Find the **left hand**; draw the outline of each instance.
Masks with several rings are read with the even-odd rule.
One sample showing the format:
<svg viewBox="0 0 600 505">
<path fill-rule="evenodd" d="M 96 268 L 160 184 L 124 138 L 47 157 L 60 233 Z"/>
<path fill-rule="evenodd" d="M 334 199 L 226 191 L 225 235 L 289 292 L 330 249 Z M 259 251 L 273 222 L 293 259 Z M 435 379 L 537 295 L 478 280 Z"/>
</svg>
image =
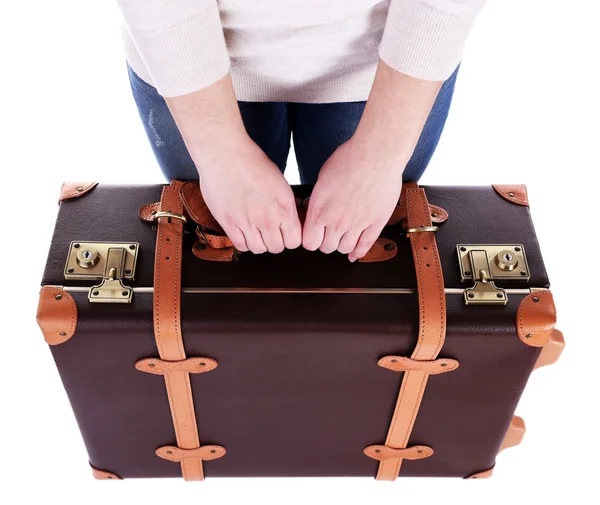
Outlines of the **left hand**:
<svg viewBox="0 0 600 505">
<path fill-rule="evenodd" d="M 338 148 L 323 166 L 309 202 L 307 215 L 303 230 L 303 247 L 309 250 L 320 250 L 327 254 L 336 251 L 347 255 L 352 263 L 361 258 L 369 251 L 387 223 L 399 199 L 402 186 L 402 174 L 406 164 L 405 160 L 381 154 L 377 149 L 370 149 L 356 135 Z"/>
</svg>

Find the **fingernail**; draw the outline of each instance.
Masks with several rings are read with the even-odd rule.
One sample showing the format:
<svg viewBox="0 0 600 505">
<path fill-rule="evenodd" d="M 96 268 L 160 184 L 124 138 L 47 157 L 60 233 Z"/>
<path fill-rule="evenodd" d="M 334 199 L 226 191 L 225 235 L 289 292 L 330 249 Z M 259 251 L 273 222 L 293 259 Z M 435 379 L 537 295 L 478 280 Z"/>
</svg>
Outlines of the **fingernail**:
<svg viewBox="0 0 600 505">
<path fill-rule="evenodd" d="M 355 262 L 357 259 L 358 258 L 350 257 L 348 258 L 351 263 Z"/>
</svg>

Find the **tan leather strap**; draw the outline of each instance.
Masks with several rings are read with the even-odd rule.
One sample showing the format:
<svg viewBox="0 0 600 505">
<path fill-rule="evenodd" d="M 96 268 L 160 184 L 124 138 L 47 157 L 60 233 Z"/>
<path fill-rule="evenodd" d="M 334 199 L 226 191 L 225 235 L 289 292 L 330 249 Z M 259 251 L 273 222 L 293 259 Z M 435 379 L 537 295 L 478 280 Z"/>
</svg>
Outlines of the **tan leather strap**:
<svg viewBox="0 0 600 505">
<path fill-rule="evenodd" d="M 161 360 L 179 363 L 170 370 L 163 370 L 178 447 L 185 450 L 200 449 L 200 443 L 190 381 L 189 371 L 180 366 L 186 359 L 181 330 L 180 310 L 182 243 L 184 224 L 183 220 L 160 216 L 157 220 L 157 235 L 155 259 L 154 284 L 154 333 Z M 184 211 L 181 196 L 181 183 L 175 181 L 163 189 L 162 197 L 157 212 L 167 212 L 183 215 Z M 202 458 L 195 456 L 180 459 L 182 474 L 185 480 L 204 480 Z"/>
<path fill-rule="evenodd" d="M 432 361 L 436 359 L 444 343 L 446 328 L 446 306 L 442 268 L 433 231 L 421 231 L 408 234 L 413 252 L 418 288 L 420 325 L 417 345 L 410 359 L 417 361 Z M 411 369 L 404 372 L 404 376 L 386 440 L 385 446 L 392 449 L 406 449 L 421 403 L 430 373 L 424 369 Z M 406 203 L 408 229 L 418 229 L 431 227 L 432 223 L 430 208 L 424 191 L 414 183 L 406 183 L 403 189 L 403 198 Z M 392 457 L 380 461 L 377 480 L 396 480 L 404 457 Z"/>
</svg>

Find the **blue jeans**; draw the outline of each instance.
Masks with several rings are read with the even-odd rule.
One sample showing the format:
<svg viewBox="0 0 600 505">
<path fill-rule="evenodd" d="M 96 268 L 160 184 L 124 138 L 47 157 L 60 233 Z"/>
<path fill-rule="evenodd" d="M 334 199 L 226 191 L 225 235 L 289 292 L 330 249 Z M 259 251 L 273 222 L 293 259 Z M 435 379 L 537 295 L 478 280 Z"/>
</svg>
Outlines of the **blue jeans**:
<svg viewBox="0 0 600 505">
<path fill-rule="evenodd" d="M 319 104 L 272 102 L 239 102 L 239 107 L 248 134 L 283 172 L 286 166 L 292 136 L 302 184 L 315 184 L 320 168 L 336 149 L 353 135 L 361 118 L 366 101 Z M 165 101 L 154 88 L 141 79 L 128 67 L 131 86 L 139 113 L 156 158 L 163 173 L 168 180 L 198 180 L 198 173 Z M 425 170 L 437 146 L 446 121 L 458 72 L 458 68 L 442 86 L 411 158 L 404 172 L 404 180 L 418 181 Z"/>
</svg>

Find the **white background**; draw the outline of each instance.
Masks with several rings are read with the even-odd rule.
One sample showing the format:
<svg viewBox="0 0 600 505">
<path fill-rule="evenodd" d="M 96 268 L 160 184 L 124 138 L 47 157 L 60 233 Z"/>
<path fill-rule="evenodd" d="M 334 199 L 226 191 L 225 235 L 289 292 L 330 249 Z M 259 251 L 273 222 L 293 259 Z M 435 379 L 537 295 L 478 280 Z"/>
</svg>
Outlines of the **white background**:
<svg viewBox="0 0 600 505">
<path fill-rule="evenodd" d="M 178 502 L 315 503 L 335 502 L 446 503 L 566 502 L 595 489 L 598 470 L 598 419 L 597 414 L 600 338 L 598 326 L 599 240 L 597 202 L 600 141 L 598 83 L 600 7 L 592 0 L 491 0 L 472 34 L 459 77 L 452 111 L 440 147 L 422 183 L 453 184 L 528 183 L 533 214 L 559 312 L 559 325 L 567 337 L 567 348 L 559 364 L 535 372 L 517 410 L 529 427 L 522 446 L 500 454 L 493 478 L 483 481 L 404 479 L 391 485 L 364 479 L 209 480 L 201 484 L 185 484 L 177 480 L 102 482 L 91 479 L 84 447 L 52 359 L 35 322 L 38 288 L 56 214 L 58 193 L 62 180 L 97 180 L 113 183 L 162 182 L 130 94 L 120 43 L 118 11 L 112 1 L 50 1 L 3 2 L 0 35 L 0 163 L 4 182 L 1 260 L 1 300 L 2 322 L 0 371 L 2 440 L 0 498 L 10 503 L 106 504 Z"/>
</svg>

